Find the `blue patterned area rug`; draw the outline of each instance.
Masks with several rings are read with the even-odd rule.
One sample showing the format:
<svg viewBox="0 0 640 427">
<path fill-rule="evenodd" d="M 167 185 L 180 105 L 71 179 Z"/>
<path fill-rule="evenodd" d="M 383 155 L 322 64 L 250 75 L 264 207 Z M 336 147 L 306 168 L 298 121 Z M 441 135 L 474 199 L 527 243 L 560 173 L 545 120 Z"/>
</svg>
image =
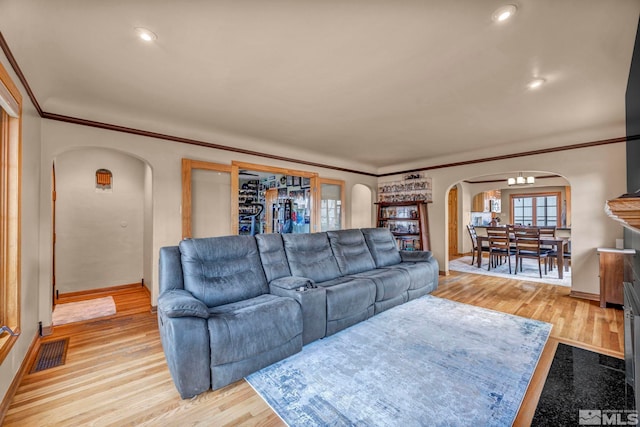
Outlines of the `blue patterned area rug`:
<svg viewBox="0 0 640 427">
<path fill-rule="evenodd" d="M 512 273 L 509 273 L 508 264 L 503 264 L 488 271 L 488 258 L 483 258 L 482 267 L 478 268 L 475 263 L 471 265 L 472 258 L 468 256 L 449 261 L 449 269 L 453 271 L 491 276 L 512 279 L 570 287 L 572 283 L 571 269 L 563 272 L 563 279 L 558 278 L 557 268 L 545 275 L 543 265 L 542 270 L 542 278 L 540 278 L 539 271 L 535 260 L 531 259 L 523 259 L 523 271 L 518 271 L 518 275 L 514 274 L 515 266 L 515 259 L 512 257 Z"/>
<path fill-rule="evenodd" d="M 393 308 L 327 338 L 308 344 L 301 352 L 245 378 L 286 423 L 292 426 L 510 426 L 514 420 L 551 329 L 552 325 L 431 296 L 426 296 Z"/>
</svg>

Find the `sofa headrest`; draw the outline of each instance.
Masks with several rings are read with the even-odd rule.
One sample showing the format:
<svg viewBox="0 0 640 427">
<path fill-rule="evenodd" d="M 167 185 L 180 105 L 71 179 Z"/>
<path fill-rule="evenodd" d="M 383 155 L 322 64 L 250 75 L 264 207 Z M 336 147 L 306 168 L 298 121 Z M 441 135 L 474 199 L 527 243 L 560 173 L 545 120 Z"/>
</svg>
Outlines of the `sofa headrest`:
<svg viewBox="0 0 640 427">
<path fill-rule="evenodd" d="M 340 270 L 343 275 L 355 274 L 374 269 L 376 266 L 361 231 L 357 229 L 344 230 L 328 231 L 327 234 L 335 257 Z"/>
<path fill-rule="evenodd" d="M 309 278 L 318 283 L 334 279 L 341 276 L 341 274 L 331 248 L 326 232 L 318 232 L 320 233 L 302 234 L 283 234 L 282 236 L 289 265 L 292 275 Z"/>
<path fill-rule="evenodd" d="M 287 260 L 283 242 L 281 234 L 276 233 L 274 234 L 259 234 L 255 236 L 263 268 L 268 282 L 284 277 L 291 276 L 291 274 Z"/>
<path fill-rule="evenodd" d="M 364 236 L 365 240 L 377 267 L 379 268 L 398 264 L 402 261 L 396 241 L 390 230 L 386 228 L 365 228 L 361 230 Z"/>
<path fill-rule="evenodd" d="M 255 297 L 268 292 L 268 287 L 254 236 L 225 236 L 218 237 L 195 239 L 187 239 L 180 242 L 181 261 L 184 279 L 184 288 L 210 307 L 231 303 Z"/>
</svg>

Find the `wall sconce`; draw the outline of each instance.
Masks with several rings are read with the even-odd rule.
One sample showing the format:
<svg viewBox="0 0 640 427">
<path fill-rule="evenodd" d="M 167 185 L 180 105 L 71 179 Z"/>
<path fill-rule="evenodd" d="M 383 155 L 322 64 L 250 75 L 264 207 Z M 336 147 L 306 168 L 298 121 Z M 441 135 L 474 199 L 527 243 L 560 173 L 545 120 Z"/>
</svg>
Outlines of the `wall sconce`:
<svg viewBox="0 0 640 427">
<path fill-rule="evenodd" d="M 112 172 L 106 169 L 98 169 L 96 172 L 96 191 L 100 190 L 103 191 L 108 191 L 112 189 Z"/>
<path fill-rule="evenodd" d="M 521 172 L 520 172 L 517 177 L 510 177 L 507 179 L 507 183 L 509 186 L 518 185 L 534 184 L 535 182 L 535 177 L 533 176 L 524 177 Z"/>
</svg>

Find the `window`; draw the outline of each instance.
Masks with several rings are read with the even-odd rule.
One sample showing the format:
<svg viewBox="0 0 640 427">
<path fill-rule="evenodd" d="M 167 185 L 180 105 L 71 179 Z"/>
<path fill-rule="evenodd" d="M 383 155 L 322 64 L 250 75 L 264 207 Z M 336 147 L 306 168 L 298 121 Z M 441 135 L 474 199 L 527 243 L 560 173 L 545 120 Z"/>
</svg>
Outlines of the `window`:
<svg viewBox="0 0 640 427">
<path fill-rule="evenodd" d="M 0 63 L 0 326 L 8 326 L 15 332 L 19 332 L 20 328 L 19 304 L 20 298 L 20 166 L 21 148 L 20 144 L 21 108 L 21 95 L 13 83 L 4 67 Z M 4 360 L 17 338 L 5 332 L 0 335 L 0 363 Z"/>
<path fill-rule="evenodd" d="M 512 220 L 513 224 L 544 226 L 559 226 L 560 210 L 559 204 L 560 198 L 560 193 L 535 193 L 533 194 L 521 194 L 511 195 L 511 204 Z"/>
</svg>

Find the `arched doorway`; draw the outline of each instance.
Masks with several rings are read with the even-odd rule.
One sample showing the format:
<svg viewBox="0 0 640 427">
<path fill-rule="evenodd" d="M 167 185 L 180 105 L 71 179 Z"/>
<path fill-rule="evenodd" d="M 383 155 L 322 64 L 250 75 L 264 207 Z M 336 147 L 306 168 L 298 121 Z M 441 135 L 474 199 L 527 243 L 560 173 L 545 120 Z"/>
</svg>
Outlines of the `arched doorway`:
<svg viewBox="0 0 640 427">
<path fill-rule="evenodd" d="M 351 228 L 365 228 L 372 227 L 373 222 L 372 217 L 372 192 L 370 188 L 362 184 L 355 184 L 352 189 L 351 220 Z"/>
<path fill-rule="evenodd" d="M 459 252 L 468 256 L 468 260 L 457 260 L 470 265 L 472 246 L 471 239 L 466 225 L 473 225 L 479 235 L 483 235 L 487 226 L 494 225 L 517 224 L 537 226 L 555 226 L 557 237 L 571 238 L 571 187 L 569 181 L 564 177 L 551 172 L 538 171 L 520 172 L 507 172 L 471 177 L 460 181 L 452 186 L 458 188 L 458 214 L 459 224 L 457 228 Z M 534 177 L 533 183 L 516 184 L 509 185 L 508 178 L 520 175 Z M 570 286 L 570 273 L 562 275 L 562 284 Z M 470 266 L 463 271 L 471 272 L 481 272 Z M 560 279 L 559 275 L 554 273 L 556 279 Z M 449 268 L 453 265 L 450 261 Z"/>
<path fill-rule="evenodd" d="M 87 291 L 142 282 L 144 277 L 151 274 L 152 257 L 151 250 L 152 241 L 151 208 L 151 169 L 148 164 L 137 158 L 115 150 L 99 148 L 82 148 L 62 153 L 54 159 L 55 187 L 54 221 L 52 221 L 55 235 L 53 253 L 54 273 L 54 295 Z"/>
</svg>

